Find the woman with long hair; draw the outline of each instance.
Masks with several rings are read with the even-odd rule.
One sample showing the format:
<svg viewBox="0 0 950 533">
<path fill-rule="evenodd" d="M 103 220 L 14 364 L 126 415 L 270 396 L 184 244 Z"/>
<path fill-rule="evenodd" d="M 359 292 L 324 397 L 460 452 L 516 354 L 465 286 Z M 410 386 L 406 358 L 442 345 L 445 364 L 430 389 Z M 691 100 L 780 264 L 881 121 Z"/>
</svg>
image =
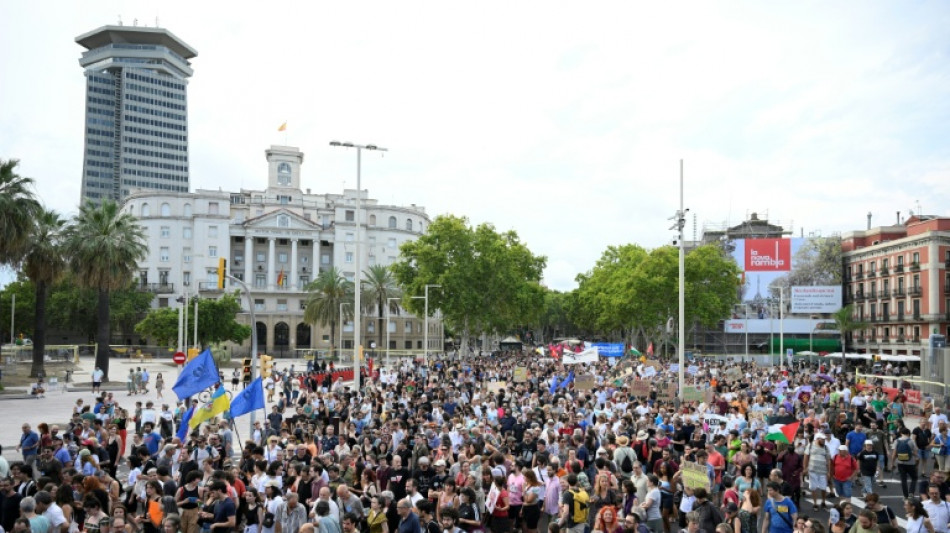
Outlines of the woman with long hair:
<svg viewBox="0 0 950 533">
<path fill-rule="evenodd" d="M 113 424 L 115 424 L 116 429 L 121 441 L 119 448 L 119 453 L 118 457 L 115 461 L 118 465 L 119 459 L 124 457 L 127 444 L 127 435 L 128 413 L 124 408 L 117 408 L 115 411 L 115 415 L 113 419 Z"/>
<path fill-rule="evenodd" d="M 499 475 L 493 478 L 495 488 L 499 493 L 493 510 L 491 514 L 490 527 L 492 533 L 509 533 L 510 529 L 511 521 L 509 517 L 510 503 L 510 498 L 505 479 L 503 476 Z"/>
<path fill-rule="evenodd" d="M 110 424 L 108 430 L 106 449 L 111 459 L 112 459 L 105 468 L 113 479 L 116 477 L 122 442 L 115 424 Z"/>
<path fill-rule="evenodd" d="M 907 522 L 905 527 L 906 533 L 922 533 L 926 530 L 927 533 L 934 533 L 934 527 L 929 519 L 929 515 L 924 508 L 920 499 L 913 497 L 904 500 L 904 507 Z"/>
<path fill-rule="evenodd" d="M 99 500 L 102 510 L 108 514 L 111 509 L 109 496 L 107 492 L 103 487 L 99 479 L 95 476 L 88 476 L 83 479 L 82 483 L 83 491 L 82 489 L 84 506 L 85 508 L 85 497 L 92 496 Z"/>
<path fill-rule="evenodd" d="M 738 530 L 734 533 L 758 533 L 757 521 L 759 512 L 761 507 L 761 498 L 758 491 L 748 487 L 742 494 L 743 496 L 740 508 L 737 517 L 741 526 L 741 530 Z"/>
<path fill-rule="evenodd" d="M 735 483 L 736 489 L 740 495 L 742 497 L 749 488 L 757 492 L 761 495 L 761 482 L 756 476 L 756 465 L 750 462 L 744 465 L 741 469 L 741 476 L 735 479 Z M 743 446 L 747 446 L 745 443 Z"/>
<path fill-rule="evenodd" d="M 180 509 L 182 533 L 198 533 L 199 529 L 198 524 L 198 515 L 201 503 L 203 488 L 198 485 L 202 479 L 202 473 L 195 470 L 191 470 L 186 474 L 185 483 L 176 491 L 176 502 Z"/>
<path fill-rule="evenodd" d="M 54 501 L 61 509 L 68 524 L 67 533 L 77 533 L 79 529 L 74 510 L 76 505 L 74 498 L 74 494 L 70 487 L 66 486 L 65 488 L 57 488 L 53 495 Z"/>
<path fill-rule="evenodd" d="M 637 490 L 634 482 L 630 479 L 624 479 L 621 484 L 621 502 L 617 512 L 622 520 L 624 518 L 634 511 L 637 501 Z"/>
<path fill-rule="evenodd" d="M 158 372 L 155 381 L 155 387 L 158 399 L 162 399 L 163 397 L 162 393 L 164 388 L 164 380 L 163 376 L 161 372 Z"/>
<path fill-rule="evenodd" d="M 83 502 L 83 506 L 85 513 L 84 532 L 89 533 L 109 533 L 111 521 L 108 515 L 103 512 L 101 504 L 97 498 L 88 495 Z"/>
<path fill-rule="evenodd" d="M 623 533 L 623 528 L 619 521 L 618 515 L 616 507 L 607 504 L 598 511 L 594 524 L 593 533 Z"/>
<path fill-rule="evenodd" d="M 244 533 L 260 533 L 262 526 L 264 514 L 264 510 L 263 503 L 260 498 L 260 495 L 256 488 L 249 487 L 243 495 L 245 504 L 243 512 L 245 525 Z"/>
<path fill-rule="evenodd" d="M 150 480 L 145 484 L 146 500 L 144 503 L 142 514 L 134 517 L 133 521 L 140 526 L 144 533 L 161 533 L 162 524 L 165 514 L 162 499 L 163 488 L 161 483 L 156 480 Z"/>
<path fill-rule="evenodd" d="M 380 495 L 375 495 L 370 498 L 370 508 L 367 517 L 367 526 L 369 529 L 369 533 L 389 533 L 388 523 L 386 513 L 385 499 Z"/>
<path fill-rule="evenodd" d="M 111 533 L 132 533 L 133 529 L 133 525 L 128 523 L 126 509 L 123 504 L 118 504 L 113 507 L 112 512 Z"/>
<path fill-rule="evenodd" d="M 37 425 L 37 429 L 40 438 L 39 443 L 38 449 L 42 450 L 44 448 L 48 447 L 52 447 L 52 438 L 51 434 L 50 429 L 47 423 L 42 422 Z"/>
<path fill-rule="evenodd" d="M 604 473 L 596 475 L 591 491 L 589 501 L 588 525 L 593 527 L 598 514 L 601 508 L 607 506 L 611 506 L 615 507 L 620 503 L 620 499 L 616 491 L 611 487 L 609 476 Z M 616 508 L 614 510 L 616 515 Z"/>
<path fill-rule="evenodd" d="M 441 510 L 444 508 L 450 508 L 457 509 L 459 504 L 459 497 L 455 481 L 451 479 L 447 479 L 444 483 L 443 488 L 438 497 L 436 511 L 436 520 L 441 522 Z"/>
<path fill-rule="evenodd" d="M 522 529 L 524 533 L 537 533 L 539 520 L 541 515 L 541 504 L 544 493 L 545 487 L 538 479 L 533 469 L 526 465 L 523 469 L 523 474 L 525 481 L 522 506 Z"/>
</svg>

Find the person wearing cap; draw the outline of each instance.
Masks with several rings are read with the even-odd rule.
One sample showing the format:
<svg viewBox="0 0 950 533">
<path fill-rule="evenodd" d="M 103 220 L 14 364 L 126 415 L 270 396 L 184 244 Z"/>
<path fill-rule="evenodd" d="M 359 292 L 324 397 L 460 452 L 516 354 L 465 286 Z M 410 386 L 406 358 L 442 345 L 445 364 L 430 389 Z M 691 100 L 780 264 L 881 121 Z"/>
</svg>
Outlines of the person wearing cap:
<svg viewBox="0 0 950 533">
<path fill-rule="evenodd" d="M 850 499 L 852 495 L 852 489 L 853 481 L 857 479 L 859 472 L 857 461 L 849 452 L 848 446 L 844 445 L 840 445 L 838 455 L 833 458 L 831 462 L 832 475 L 834 482 L 835 491 L 840 498 Z"/>
<path fill-rule="evenodd" d="M 816 434 L 812 443 L 807 447 L 804 462 L 804 470 L 808 472 L 809 480 L 809 485 L 814 510 L 818 509 L 818 503 L 820 498 L 822 508 L 827 507 L 826 492 L 828 488 L 828 478 L 830 477 L 831 459 L 831 455 L 825 443 L 825 435 L 821 433 Z"/>
<path fill-rule="evenodd" d="M 873 484 L 875 476 L 879 473 L 879 457 L 877 453 L 874 449 L 874 443 L 868 438 L 863 444 L 863 450 L 857 455 L 862 483 L 863 492 L 865 497 L 869 494 L 873 492 Z"/>
</svg>

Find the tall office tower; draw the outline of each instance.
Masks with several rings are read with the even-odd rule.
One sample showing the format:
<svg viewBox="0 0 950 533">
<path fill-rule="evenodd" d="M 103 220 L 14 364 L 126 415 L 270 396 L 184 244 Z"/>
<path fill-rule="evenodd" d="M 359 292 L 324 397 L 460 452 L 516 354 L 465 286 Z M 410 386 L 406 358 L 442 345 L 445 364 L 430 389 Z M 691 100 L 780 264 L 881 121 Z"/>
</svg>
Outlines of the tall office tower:
<svg viewBox="0 0 950 533">
<path fill-rule="evenodd" d="M 198 54 L 193 48 L 166 29 L 131 26 L 105 26 L 76 37 L 76 42 L 87 49 L 79 60 L 86 77 L 86 113 L 81 202 L 101 203 L 103 199 L 123 200 L 134 188 L 175 192 L 189 192 L 187 103 L 187 83 L 193 72 L 189 61 Z"/>
</svg>

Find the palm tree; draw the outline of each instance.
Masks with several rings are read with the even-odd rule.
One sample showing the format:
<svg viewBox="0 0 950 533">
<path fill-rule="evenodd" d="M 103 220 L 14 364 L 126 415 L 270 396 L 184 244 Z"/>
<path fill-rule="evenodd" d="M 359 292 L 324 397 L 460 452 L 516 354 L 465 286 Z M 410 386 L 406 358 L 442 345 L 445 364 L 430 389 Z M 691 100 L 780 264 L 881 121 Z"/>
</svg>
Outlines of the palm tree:
<svg viewBox="0 0 950 533">
<path fill-rule="evenodd" d="M 32 191 L 33 179 L 19 176 L 14 170 L 20 161 L 12 159 L 4 161 L 0 159 L 0 264 L 18 263 L 21 259 L 30 238 L 34 218 L 41 209 Z"/>
<path fill-rule="evenodd" d="M 382 265 L 371 265 L 364 273 L 366 277 L 363 281 L 363 287 L 362 301 L 368 305 L 375 305 L 379 319 L 378 324 L 383 324 L 385 306 L 390 303 L 390 312 L 398 310 L 397 302 L 388 302 L 389 298 L 400 297 L 401 293 L 389 268 Z M 384 327 L 379 327 L 377 347 L 382 347 L 384 328 L 388 328 L 388 323 Z"/>
<path fill-rule="evenodd" d="M 66 262 L 63 252 L 63 237 L 65 222 L 55 211 L 43 210 L 39 214 L 35 222 L 29 245 L 24 258 L 23 269 L 26 275 L 33 281 L 35 288 L 35 309 L 33 347 L 33 361 L 30 375 L 37 378 L 44 369 L 44 360 L 46 325 L 46 304 L 51 285 L 60 279 L 66 270 Z"/>
<path fill-rule="evenodd" d="M 846 346 L 847 338 L 851 332 L 865 329 L 868 325 L 864 322 L 855 321 L 853 305 L 848 305 L 843 307 L 832 315 L 832 319 L 834 320 L 841 337 L 842 361 L 842 370 L 847 369 L 847 360 L 846 356 L 847 352 Z"/>
<path fill-rule="evenodd" d="M 331 352 L 335 345 L 335 335 L 341 304 L 349 303 L 350 305 L 343 307 L 344 320 L 353 316 L 352 304 L 353 300 L 353 283 L 347 280 L 336 267 L 332 267 L 328 270 L 320 273 L 306 288 L 309 293 L 304 313 L 304 322 L 325 327 L 330 324 Z"/>
<path fill-rule="evenodd" d="M 90 203 L 84 205 L 66 232 L 65 249 L 70 268 L 80 285 L 97 290 L 97 343 L 96 366 L 102 370 L 107 381 L 109 368 L 110 316 L 110 292 L 128 286 L 138 265 L 147 255 L 148 249 L 144 230 L 133 215 L 122 212 L 114 201 L 106 200 L 98 207 Z"/>
</svg>

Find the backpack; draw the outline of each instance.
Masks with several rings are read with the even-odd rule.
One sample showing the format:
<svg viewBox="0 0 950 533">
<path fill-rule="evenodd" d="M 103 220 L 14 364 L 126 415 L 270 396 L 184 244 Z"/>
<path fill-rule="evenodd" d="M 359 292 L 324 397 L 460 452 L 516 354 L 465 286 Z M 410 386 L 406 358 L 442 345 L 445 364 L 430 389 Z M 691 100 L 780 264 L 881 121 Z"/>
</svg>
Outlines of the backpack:
<svg viewBox="0 0 950 533">
<path fill-rule="evenodd" d="M 911 454 L 912 450 L 908 439 L 898 439 L 896 447 L 896 457 L 898 461 L 909 461 L 912 459 Z"/>
<path fill-rule="evenodd" d="M 630 456 L 630 453 L 625 453 L 620 465 L 621 472 L 625 474 L 629 474 L 633 472 L 633 463 Z"/>
<path fill-rule="evenodd" d="M 589 496 L 587 492 L 582 489 L 577 491 L 569 490 L 572 495 L 573 507 L 572 505 L 571 521 L 575 524 L 582 524 L 586 523 L 588 518 Z"/>
</svg>

